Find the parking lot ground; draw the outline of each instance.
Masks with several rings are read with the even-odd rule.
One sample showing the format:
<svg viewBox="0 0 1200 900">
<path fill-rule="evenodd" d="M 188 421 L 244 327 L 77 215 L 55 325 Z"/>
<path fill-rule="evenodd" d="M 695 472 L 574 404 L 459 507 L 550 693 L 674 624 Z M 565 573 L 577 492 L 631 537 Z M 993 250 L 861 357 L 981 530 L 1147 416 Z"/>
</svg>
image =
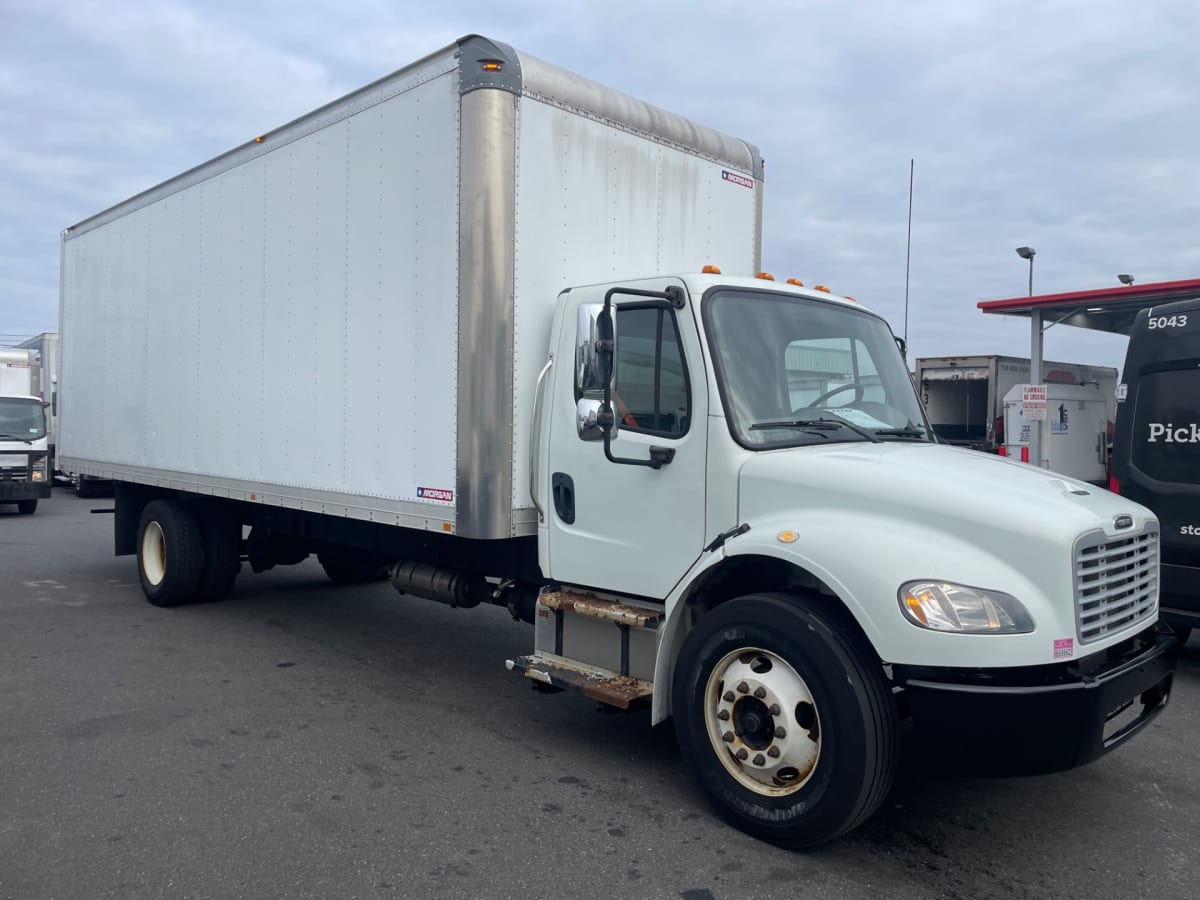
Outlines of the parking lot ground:
<svg viewBox="0 0 1200 900">
<path fill-rule="evenodd" d="M 881 811 L 865 827 L 827 848 L 807 853 L 782 852 L 731 829 L 715 818 L 683 770 L 670 726 L 650 727 L 648 714 L 608 714 L 578 695 L 541 696 L 504 669 L 503 659 L 529 651 L 533 633 L 498 608 L 456 610 L 399 595 L 387 584 L 334 588 L 314 563 L 239 577 L 233 598 L 223 603 L 163 611 L 144 603 L 132 559 L 111 556 L 111 517 L 89 513 L 112 500 L 82 500 L 60 490 L 31 517 L 0 509 L 0 898 L 450 897 L 917 898 L 1195 898 L 1200 892 L 1200 639 L 1184 651 L 1169 709 L 1138 739 L 1085 769 L 1033 779 L 962 779 L 941 775 L 937 758 L 907 743 L 899 780 Z"/>
</svg>

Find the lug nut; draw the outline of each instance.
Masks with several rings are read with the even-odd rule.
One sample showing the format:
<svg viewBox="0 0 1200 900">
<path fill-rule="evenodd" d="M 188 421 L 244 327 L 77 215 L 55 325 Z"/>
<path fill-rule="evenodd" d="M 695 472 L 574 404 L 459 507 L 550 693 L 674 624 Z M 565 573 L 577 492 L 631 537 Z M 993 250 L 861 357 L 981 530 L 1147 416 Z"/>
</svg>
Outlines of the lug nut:
<svg viewBox="0 0 1200 900">
<path fill-rule="evenodd" d="M 724 694 L 722 699 L 726 702 L 732 702 L 736 699 L 735 695 L 732 691 L 728 691 Z"/>
<path fill-rule="evenodd" d="M 780 757 L 781 753 L 780 749 L 776 746 L 771 746 L 767 751 L 768 756 L 774 759 Z"/>
<path fill-rule="evenodd" d="M 765 697 L 766 693 L 765 688 L 760 686 L 755 689 L 753 693 L 756 698 L 761 699 Z"/>
<path fill-rule="evenodd" d="M 723 742 L 729 743 L 733 742 L 735 738 L 733 732 L 725 732 L 722 736 Z"/>
<path fill-rule="evenodd" d="M 727 721 L 730 717 L 729 711 L 724 709 L 720 709 L 717 714 L 717 718 L 722 721 Z"/>
<path fill-rule="evenodd" d="M 773 716 L 779 716 L 781 713 L 781 707 L 777 704 L 771 704 L 768 708 L 768 712 Z"/>
<path fill-rule="evenodd" d="M 744 694 L 748 693 L 750 689 L 748 685 L 745 681 L 741 681 L 736 687 L 737 692 Z"/>
<path fill-rule="evenodd" d="M 777 727 L 774 732 L 774 736 L 779 739 L 782 739 L 786 737 L 786 733 L 785 729 L 781 727 Z"/>
<path fill-rule="evenodd" d="M 740 748 L 735 755 L 737 759 L 744 761 L 748 756 L 748 751 L 744 748 Z"/>
<path fill-rule="evenodd" d="M 754 765 L 759 766 L 765 765 L 765 757 L 760 753 L 754 757 L 752 761 Z"/>
</svg>

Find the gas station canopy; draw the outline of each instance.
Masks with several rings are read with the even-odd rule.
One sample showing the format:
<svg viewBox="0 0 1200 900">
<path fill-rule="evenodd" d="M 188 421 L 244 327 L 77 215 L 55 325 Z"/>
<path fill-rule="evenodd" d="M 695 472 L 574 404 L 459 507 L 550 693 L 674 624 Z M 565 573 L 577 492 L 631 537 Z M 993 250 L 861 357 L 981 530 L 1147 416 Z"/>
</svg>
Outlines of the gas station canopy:
<svg viewBox="0 0 1200 900">
<path fill-rule="evenodd" d="M 1193 297 L 1200 296 L 1200 278 L 1072 292 L 980 301 L 976 304 L 984 313 L 1008 315 L 1030 318 L 1037 312 L 1045 325 L 1061 323 L 1083 328 L 1128 335 L 1138 312 L 1143 309 Z"/>
</svg>

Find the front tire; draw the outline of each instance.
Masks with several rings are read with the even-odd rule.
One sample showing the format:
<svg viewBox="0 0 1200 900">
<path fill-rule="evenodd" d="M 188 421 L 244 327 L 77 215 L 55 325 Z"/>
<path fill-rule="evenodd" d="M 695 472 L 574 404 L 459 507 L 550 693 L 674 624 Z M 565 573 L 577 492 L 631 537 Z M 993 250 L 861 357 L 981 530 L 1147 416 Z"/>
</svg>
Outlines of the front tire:
<svg viewBox="0 0 1200 900">
<path fill-rule="evenodd" d="M 741 830 L 782 847 L 797 849 L 824 844 L 859 825 L 877 809 L 890 789 L 898 758 L 897 712 L 881 666 L 864 641 L 828 609 L 829 601 L 801 595 L 757 594 L 730 601 L 702 617 L 681 648 L 672 690 L 677 737 L 684 759 L 718 811 Z"/>
<path fill-rule="evenodd" d="M 185 505 L 176 500 L 158 499 L 147 504 L 140 518 L 138 531 L 137 556 L 139 577 L 143 591 L 151 604 L 162 607 L 178 606 L 201 600 L 199 590 L 204 561 L 204 543 L 201 529 L 193 512 Z"/>
<path fill-rule="evenodd" d="M 31 515 L 35 513 L 38 507 L 38 499 L 29 499 L 17 501 L 18 513 L 24 515 Z"/>
</svg>

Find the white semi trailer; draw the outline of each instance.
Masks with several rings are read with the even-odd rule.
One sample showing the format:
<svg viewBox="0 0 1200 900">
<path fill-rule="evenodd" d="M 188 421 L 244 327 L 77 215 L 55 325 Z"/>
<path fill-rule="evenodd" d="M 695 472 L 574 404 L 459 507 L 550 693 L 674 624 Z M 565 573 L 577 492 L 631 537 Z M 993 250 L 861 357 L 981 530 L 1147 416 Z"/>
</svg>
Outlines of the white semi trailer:
<svg viewBox="0 0 1200 900">
<path fill-rule="evenodd" d="M 41 355 L 35 350 L 20 348 L 0 348 L 0 503 L 15 503 L 20 514 L 35 514 L 40 499 L 50 497 L 49 443 L 43 385 L 44 374 Z"/>
<path fill-rule="evenodd" d="M 336 582 L 388 576 L 401 593 L 463 607 L 495 602 L 535 625 L 530 653 L 506 664 L 544 690 L 570 688 L 622 709 L 647 704 L 656 723 L 673 716 L 683 755 L 717 808 L 739 827 L 787 847 L 817 845 L 863 822 L 887 795 L 897 760 L 899 718 L 984 771 L 1050 771 L 1086 763 L 1138 732 L 1165 706 L 1172 680 L 1174 639 L 1157 631 L 1158 523 L 1144 507 L 1057 475 L 935 444 L 887 322 L 856 302 L 759 274 L 763 162 L 754 147 L 474 35 L 66 230 L 63 245 L 61 451 L 72 470 L 115 481 L 115 553 L 135 555 L 144 594 L 160 607 L 227 596 L 244 556 L 255 571 L 316 555 Z"/>
</svg>

